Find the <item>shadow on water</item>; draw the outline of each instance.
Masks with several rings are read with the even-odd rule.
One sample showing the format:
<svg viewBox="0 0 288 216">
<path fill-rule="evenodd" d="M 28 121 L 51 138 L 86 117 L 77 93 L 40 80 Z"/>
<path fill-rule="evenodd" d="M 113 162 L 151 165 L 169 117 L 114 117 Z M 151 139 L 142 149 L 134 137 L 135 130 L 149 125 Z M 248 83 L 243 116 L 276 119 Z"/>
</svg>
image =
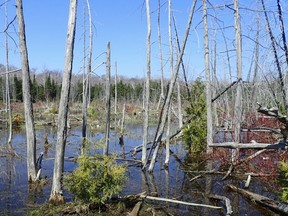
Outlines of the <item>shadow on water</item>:
<svg viewBox="0 0 288 216">
<path fill-rule="evenodd" d="M 140 193 L 145 191 L 149 195 L 179 200 L 189 202 L 220 206 L 224 209 L 218 210 L 192 206 L 187 206 L 165 202 L 157 204 L 175 215 L 225 215 L 225 203 L 208 198 L 205 194 L 215 194 L 228 197 L 231 201 L 233 209 L 234 215 L 270 215 L 268 211 L 264 211 L 252 205 L 239 195 L 224 189 L 225 185 L 230 183 L 234 185 L 243 188 L 245 181 L 232 178 L 222 181 L 223 175 L 202 175 L 194 171 L 212 170 L 213 168 L 218 167 L 217 161 L 205 160 L 199 155 L 187 156 L 185 152 L 185 148 L 181 142 L 175 141 L 171 146 L 172 153 L 169 166 L 169 170 L 164 169 L 165 152 L 165 148 L 160 148 L 159 154 L 153 175 L 142 171 L 139 163 L 133 163 L 129 162 L 128 180 L 120 195 L 121 196 Z M 37 129 L 37 153 L 44 152 L 41 177 L 48 180 L 48 183 L 35 188 L 29 188 L 27 181 L 26 154 L 25 134 L 24 131 L 19 131 L 13 135 L 13 146 L 21 158 L 17 158 L 10 156 L 1 155 L 0 160 L 0 189 L 1 193 L 0 202 L 0 215 L 23 215 L 26 209 L 43 203 L 48 201 L 50 193 L 54 159 L 56 136 L 56 130 L 52 127 Z M 115 131 L 111 130 L 110 148 L 109 152 L 117 154 L 123 161 L 133 159 L 141 160 L 141 152 L 132 155 L 130 152 L 137 146 L 142 145 L 142 137 L 143 133 L 141 125 L 127 125 L 126 129 L 127 133 L 124 136 L 124 145 L 119 145 L 119 133 Z M 72 172 L 78 164 L 69 159 L 78 157 L 81 152 L 81 128 L 76 127 L 69 130 L 69 134 L 67 141 L 64 168 L 65 172 Z M 89 150 L 91 154 L 102 153 L 101 147 L 103 142 L 104 134 L 100 132 L 89 132 L 86 144 L 89 145 Z M 273 199 L 278 199 L 277 196 L 267 189 L 267 186 L 255 178 L 250 186 L 250 190 L 269 197 Z M 0 134 L 0 144 L 3 149 L 5 146 L 4 134 Z M 155 127 L 149 130 L 150 141 L 153 139 Z M 64 191 L 64 195 L 67 201 L 72 201 L 71 195 Z M 147 203 L 153 202 L 146 200 Z"/>
</svg>

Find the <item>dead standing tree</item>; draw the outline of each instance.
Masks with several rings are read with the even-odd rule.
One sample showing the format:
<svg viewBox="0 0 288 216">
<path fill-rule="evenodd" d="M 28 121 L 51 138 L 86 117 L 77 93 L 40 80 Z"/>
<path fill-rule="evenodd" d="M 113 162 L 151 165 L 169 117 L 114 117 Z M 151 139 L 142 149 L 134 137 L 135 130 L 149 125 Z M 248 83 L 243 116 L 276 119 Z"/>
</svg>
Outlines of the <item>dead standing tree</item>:
<svg viewBox="0 0 288 216">
<path fill-rule="evenodd" d="M 30 182 L 36 180 L 37 171 L 36 168 L 36 136 L 35 132 L 34 123 L 33 109 L 31 97 L 31 84 L 29 67 L 28 54 L 26 43 L 25 25 L 23 11 L 22 0 L 16 0 L 16 8 L 18 24 L 19 40 L 19 44 L 21 57 L 22 73 L 22 87 L 24 107 L 25 117 L 26 136 L 27 148 L 27 169 L 28 179 Z"/>
<path fill-rule="evenodd" d="M 65 63 L 64 67 L 64 71 L 62 83 L 61 95 L 59 107 L 58 122 L 57 139 L 55 155 L 54 167 L 52 185 L 51 193 L 49 201 L 55 204 L 64 203 L 64 198 L 62 192 L 62 178 L 64 166 L 64 161 L 65 147 L 67 135 L 67 127 L 68 107 L 70 90 L 71 82 L 71 78 L 73 61 L 73 57 L 75 34 L 76 24 L 77 4 L 77 0 L 70 0 L 69 17 L 68 22 L 68 26 L 66 44 Z"/>
<path fill-rule="evenodd" d="M 90 78 L 92 70 L 92 56 L 93 40 L 92 21 L 90 7 L 89 0 L 86 0 L 88 10 L 89 20 L 89 51 L 87 63 L 87 72 L 85 73 L 86 68 L 85 67 L 85 60 L 86 54 L 85 49 L 86 51 L 85 42 L 85 29 L 84 32 L 84 56 L 83 79 L 83 93 L 82 118 L 82 136 L 85 140 L 86 136 L 87 130 L 87 118 L 88 104 L 90 103 L 89 90 L 90 82 Z M 84 28 L 86 27 L 84 23 Z"/>
<path fill-rule="evenodd" d="M 208 146 L 213 143 L 212 126 L 212 115 L 211 88 L 211 81 L 209 56 L 209 41 L 208 34 L 207 15 L 207 1 L 203 0 L 203 14 L 204 34 L 204 54 L 205 64 L 206 84 L 206 102 L 207 122 L 207 153 L 212 153 L 212 149 Z"/>
<path fill-rule="evenodd" d="M 8 129 L 9 132 L 7 142 L 9 150 L 12 150 L 12 113 L 11 109 L 10 92 L 10 86 L 9 77 L 10 77 L 9 73 L 6 73 L 5 77 L 6 79 L 6 88 L 5 86 L 6 92 L 6 111 L 8 114 L 8 119 L 7 123 L 9 128 Z M 8 2 L 5 2 L 5 20 L 6 24 L 5 39 L 5 46 L 6 64 L 6 72 L 10 71 L 9 70 L 9 54 L 8 37 L 8 33 L 7 31 L 9 27 L 8 20 Z"/>
<path fill-rule="evenodd" d="M 105 139 L 105 144 L 103 154 L 107 156 L 108 156 L 109 150 L 109 145 L 110 127 L 110 110 L 111 104 L 110 87 L 110 71 L 111 67 L 110 60 L 110 43 L 109 41 L 107 45 L 107 49 L 106 70 L 106 109 L 107 113 L 106 118 L 106 122 Z"/>
<path fill-rule="evenodd" d="M 161 13 L 160 15 L 161 9 L 161 0 L 158 0 L 158 12 L 157 21 L 158 35 L 159 53 L 160 68 L 161 74 L 161 91 L 158 104 L 157 107 L 157 109 L 158 111 L 161 103 L 164 99 L 164 69 L 162 53 L 162 43 L 161 34 L 160 21 Z"/>
<path fill-rule="evenodd" d="M 173 71 L 173 44 L 171 24 L 171 0 L 168 0 L 168 28 L 169 42 L 170 68 L 170 75 L 172 79 Z M 167 122 L 166 141 L 166 155 L 164 167 L 167 169 L 168 169 L 169 162 L 170 158 L 170 137 L 169 139 L 170 133 L 171 115 L 171 106 L 169 103 L 168 111 Z"/>
<path fill-rule="evenodd" d="M 177 78 L 180 66 L 185 49 L 189 33 L 193 17 L 196 4 L 197 0 L 194 0 L 190 10 L 188 21 L 181 49 L 181 51 L 178 57 L 176 66 L 174 70 L 173 75 L 169 84 L 168 89 L 161 112 L 159 118 L 158 126 L 155 135 L 152 146 L 149 153 L 148 158 L 149 159 L 152 152 L 153 147 L 155 147 L 152 159 L 148 170 L 149 172 L 153 172 L 153 171 L 155 164 L 158 151 L 162 137 L 166 122 L 166 120 L 170 103 L 172 96 L 173 91 Z M 144 170 L 146 167 L 147 159 L 146 162 L 143 167 Z"/>
<path fill-rule="evenodd" d="M 151 42 L 150 44 L 151 36 L 151 27 L 150 8 L 150 1 L 146 0 L 146 5 L 147 25 L 147 30 L 146 49 L 146 56 L 147 60 L 146 67 L 146 79 L 145 92 L 143 95 L 145 94 L 144 101 L 143 101 L 145 113 L 144 114 L 143 136 L 142 158 L 142 169 L 146 169 L 147 158 L 146 154 L 147 154 L 148 131 L 149 119 L 149 108 L 150 90 L 150 86 L 151 62 Z"/>
<path fill-rule="evenodd" d="M 236 39 L 236 59 L 237 79 L 238 81 L 236 89 L 235 105 L 234 110 L 234 139 L 235 143 L 239 143 L 240 141 L 240 134 L 242 118 L 242 46 L 241 27 L 240 22 L 239 11 L 238 0 L 234 0 L 234 20 Z M 236 163 L 238 159 L 239 150 L 237 149 L 232 151 L 232 163 Z"/>
</svg>

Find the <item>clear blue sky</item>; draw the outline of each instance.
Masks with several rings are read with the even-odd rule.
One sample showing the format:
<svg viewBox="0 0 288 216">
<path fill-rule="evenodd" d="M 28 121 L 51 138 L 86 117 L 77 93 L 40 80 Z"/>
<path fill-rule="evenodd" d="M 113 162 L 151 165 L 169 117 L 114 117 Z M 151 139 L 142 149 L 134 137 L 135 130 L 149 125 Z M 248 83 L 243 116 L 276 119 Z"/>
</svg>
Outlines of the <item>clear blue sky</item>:
<svg viewBox="0 0 288 216">
<path fill-rule="evenodd" d="M 106 51 L 107 42 L 111 41 L 111 50 L 112 76 L 115 71 L 114 64 L 117 60 L 118 68 L 118 74 L 130 77 L 144 77 L 146 70 L 146 17 L 145 0 L 90 0 L 94 27 L 93 69 L 107 58 L 103 55 L 96 59 L 100 54 Z M 69 4 L 69 0 L 23 0 L 24 13 L 26 28 L 26 34 L 30 67 L 40 72 L 46 69 L 63 71 Z M 184 58 L 189 78 L 204 77 L 203 50 L 203 29 L 201 5 L 203 1 L 198 1 L 194 18 Z M 80 73 L 83 62 L 83 0 L 78 0 L 77 30 L 75 44 L 73 73 Z M 157 35 L 157 14 L 158 0 L 151 0 L 152 35 L 151 39 L 152 47 L 152 77 L 160 77 L 160 72 Z M 172 9 L 176 19 L 181 44 L 184 33 L 192 0 L 172 0 Z M 167 0 L 161 0 L 162 5 L 161 12 L 161 23 L 164 70 L 166 78 L 170 75 L 169 66 L 168 34 L 167 25 Z M 219 74 L 228 73 L 226 64 L 222 34 L 218 30 L 216 38 L 220 41 L 217 45 Z M 255 22 L 256 13 L 242 10 L 246 14 L 241 16 L 243 32 L 251 37 L 255 37 L 255 31 L 245 32 L 250 28 L 255 28 Z M 243 38 L 243 74 L 247 73 L 254 46 L 249 46 L 250 40 Z M 226 8 L 225 10 L 218 9 L 216 13 L 219 20 L 220 25 L 226 26 L 233 25 L 233 11 Z M 10 38 L 10 64 L 20 68 L 19 50 Z M 4 38 L 3 29 L 5 29 L 5 22 L 0 22 L 0 63 L 5 64 Z M 235 49 L 234 44 L 235 33 L 234 28 L 224 30 L 228 40 L 229 50 Z M 210 48 L 213 49 L 213 33 L 212 29 L 216 27 L 213 17 L 209 15 L 210 41 Z M 256 1 L 240 1 L 240 7 L 254 8 L 258 7 Z M 15 15 L 15 1 L 10 0 L 9 5 L 9 19 L 12 20 Z M 228 4 L 233 1 L 226 1 L 212 0 L 213 5 Z M 11 37 L 19 43 L 12 25 L 9 29 Z M 96 70 L 97 75 L 106 74 L 104 65 Z M 0 9 L 0 19 L 5 20 L 4 11 L 4 5 Z M 235 53 L 231 53 L 231 62 L 235 63 Z M 209 12 L 212 16 L 215 12 L 210 8 Z M 264 26 L 262 34 L 266 34 Z"/>
<path fill-rule="evenodd" d="M 144 77 L 146 69 L 146 12 L 144 0 L 127 0 L 123 1 L 111 0 L 94 0 L 90 2 L 94 27 L 93 68 L 105 60 L 105 55 L 95 58 L 106 51 L 107 42 L 111 41 L 111 51 L 112 75 L 115 73 L 114 64 L 117 60 L 118 68 L 118 74 L 130 77 Z M 69 0 L 49 0 L 33 1 L 23 0 L 23 4 L 26 29 L 26 36 L 28 49 L 30 68 L 34 68 L 38 71 L 43 71 L 44 69 L 57 70 L 63 70 L 69 4 Z M 83 53 L 83 0 L 78 0 L 78 6 L 77 27 L 74 63 L 73 69 L 74 73 L 78 73 L 82 65 Z M 159 66 L 157 36 L 157 7 L 158 1 L 151 1 L 152 23 L 152 35 L 151 39 L 152 47 L 152 76 L 159 77 Z M 178 0 L 173 3 L 173 7 L 179 27 L 179 33 L 182 37 L 185 28 L 191 3 L 191 0 Z M 161 10 L 162 15 L 163 45 L 163 55 L 167 61 L 168 56 L 167 43 L 168 45 L 167 33 L 167 5 L 166 1 L 162 1 L 163 6 Z M 10 49 L 10 63 L 18 67 L 20 66 L 19 52 L 12 41 L 9 39 Z M 4 40 L 2 32 L 1 36 L 0 49 L 3 50 L 0 54 L 0 63 L 5 64 Z M 14 1 L 10 1 L 9 14 L 11 20 L 15 15 Z M 106 73 L 104 64 L 95 72 L 101 75 Z M 9 31 L 16 42 L 18 41 L 13 27 L 10 27 Z M 4 20 L 4 5 L 0 10 L 1 20 Z M 1 22 L 1 29 L 5 28 L 4 22 Z M 170 71 L 164 71 L 168 75 Z"/>
</svg>

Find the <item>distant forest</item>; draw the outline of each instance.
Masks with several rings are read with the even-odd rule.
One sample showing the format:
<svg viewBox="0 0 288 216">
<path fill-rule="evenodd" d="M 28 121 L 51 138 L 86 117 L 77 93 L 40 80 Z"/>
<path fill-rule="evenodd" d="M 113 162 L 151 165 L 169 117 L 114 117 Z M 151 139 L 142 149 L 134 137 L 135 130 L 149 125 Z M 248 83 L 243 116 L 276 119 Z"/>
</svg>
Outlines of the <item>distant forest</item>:
<svg viewBox="0 0 288 216">
<path fill-rule="evenodd" d="M 46 70 L 41 72 L 31 70 L 31 93 L 33 102 L 54 101 L 58 101 L 60 98 L 61 90 L 62 72 L 55 70 Z M 129 78 L 121 76 L 122 77 L 117 77 L 117 100 L 135 103 L 141 103 L 143 100 L 144 82 L 144 78 Z M 94 75 L 91 77 L 90 96 L 90 101 L 97 101 L 105 100 L 105 76 L 100 77 Z M 22 83 L 21 72 L 10 74 L 10 96 L 12 101 L 23 102 L 22 89 Z M 71 102 L 82 102 L 83 96 L 83 79 L 82 75 L 72 75 L 72 79 L 70 96 Z M 161 83 L 160 79 L 151 80 L 150 89 L 150 98 L 151 102 L 157 103 L 159 99 L 161 90 Z M 0 77 L 0 100 L 3 101 L 5 94 L 5 76 Z M 115 77 L 112 77 L 110 86 L 111 90 L 111 98 L 115 98 Z M 5 66 L 0 64 L 0 73 L 5 71 Z M 182 97 L 186 97 L 183 83 L 183 91 Z M 10 69 L 17 69 L 13 65 Z M 170 80 L 166 80 L 167 85 Z"/>
</svg>

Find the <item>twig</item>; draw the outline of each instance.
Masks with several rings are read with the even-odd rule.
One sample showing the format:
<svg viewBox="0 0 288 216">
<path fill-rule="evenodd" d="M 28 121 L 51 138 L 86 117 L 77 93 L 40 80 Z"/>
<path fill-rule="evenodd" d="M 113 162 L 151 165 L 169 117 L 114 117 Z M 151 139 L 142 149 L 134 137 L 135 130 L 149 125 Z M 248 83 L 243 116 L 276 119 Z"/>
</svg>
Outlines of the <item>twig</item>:
<svg viewBox="0 0 288 216">
<path fill-rule="evenodd" d="M 213 199 L 222 200 L 225 202 L 226 207 L 226 211 L 227 211 L 226 215 L 231 215 L 233 213 L 231 204 L 230 199 L 224 196 L 222 196 L 214 194 L 210 194 L 209 196 L 208 194 L 208 197 Z"/>
</svg>

